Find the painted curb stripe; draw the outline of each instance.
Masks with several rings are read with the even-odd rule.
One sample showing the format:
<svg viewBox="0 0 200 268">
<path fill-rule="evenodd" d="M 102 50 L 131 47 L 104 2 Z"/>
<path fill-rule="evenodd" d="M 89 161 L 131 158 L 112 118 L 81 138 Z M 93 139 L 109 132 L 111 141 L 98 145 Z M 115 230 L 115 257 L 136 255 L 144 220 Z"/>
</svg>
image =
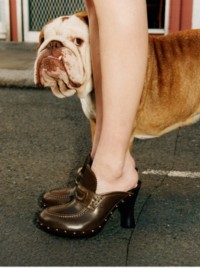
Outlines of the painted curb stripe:
<svg viewBox="0 0 200 268">
<path fill-rule="evenodd" d="M 157 170 L 149 170 L 151 169 L 144 171 L 143 170 L 142 174 L 147 175 L 157 175 L 161 176 L 176 177 L 181 177 L 185 178 L 183 177 L 194 178 L 199 178 L 200 180 L 200 172 L 181 171 L 173 171 Z"/>
</svg>

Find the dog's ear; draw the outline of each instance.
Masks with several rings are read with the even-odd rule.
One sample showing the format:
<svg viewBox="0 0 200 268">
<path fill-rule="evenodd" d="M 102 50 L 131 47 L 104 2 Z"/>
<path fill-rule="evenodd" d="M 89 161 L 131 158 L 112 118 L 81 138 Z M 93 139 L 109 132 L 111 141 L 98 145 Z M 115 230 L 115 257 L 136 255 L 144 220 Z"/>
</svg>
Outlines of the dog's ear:
<svg viewBox="0 0 200 268">
<path fill-rule="evenodd" d="M 39 35 L 39 40 L 36 48 L 37 52 L 39 48 L 44 41 L 44 29 L 43 27 Z"/>
<path fill-rule="evenodd" d="M 80 12 L 75 14 L 78 18 L 82 20 L 88 25 L 89 25 L 89 21 L 87 12 L 83 11 L 84 12 Z"/>
</svg>

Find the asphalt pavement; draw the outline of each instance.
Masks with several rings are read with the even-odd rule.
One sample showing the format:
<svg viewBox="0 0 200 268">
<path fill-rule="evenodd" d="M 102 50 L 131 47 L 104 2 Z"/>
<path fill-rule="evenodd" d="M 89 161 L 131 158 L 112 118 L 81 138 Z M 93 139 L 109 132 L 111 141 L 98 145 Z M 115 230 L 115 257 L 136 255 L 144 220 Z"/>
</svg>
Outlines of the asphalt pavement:
<svg viewBox="0 0 200 268">
<path fill-rule="evenodd" d="M 83 239 L 72 239 L 57 237 L 44 232 L 37 228 L 35 224 L 35 215 L 41 209 L 38 203 L 39 196 L 48 189 L 63 187 L 74 180 L 77 168 L 81 166 L 91 147 L 90 129 L 89 124 L 81 109 L 80 103 L 77 97 L 58 99 L 49 90 L 35 87 L 32 78 L 35 55 L 35 44 L 27 44 L 7 43 L 1 42 L 0 48 L 0 172 L 0 266 L 200 266 L 200 147 L 200 122 L 191 126 L 179 129 L 159 138 L 147 140 L 135 140 L 133 150 L 142 183 L 142 187 L 137 201 L 135 214 L 137 222 L 135 230 L 122 229 L 119 224 L 119 215 L 116 211 L 101 233 L 91 238 Z"/>
</svg>

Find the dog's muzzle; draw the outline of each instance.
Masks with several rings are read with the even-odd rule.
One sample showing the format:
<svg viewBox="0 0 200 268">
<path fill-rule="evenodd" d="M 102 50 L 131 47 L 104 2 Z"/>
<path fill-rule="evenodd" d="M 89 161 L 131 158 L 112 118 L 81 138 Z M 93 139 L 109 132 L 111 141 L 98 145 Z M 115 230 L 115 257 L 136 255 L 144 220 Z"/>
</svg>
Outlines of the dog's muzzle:
<svg viewBox="0 0 200 268">
<path fill-rule="evenodd" d="M 39 50 L 37 59 L 35 63 L 35 83 L 40 86 L 50 87 L 55 95 L 60 98 L 74 95 L 79 87 L 83 84 L 84 80 L 84 70 L 82 61 L 80 55 L 75 47 L 73 47 L 71 43 L 67 44 L 61 41 L 57 40 L 50 40 L 49 42 L 45 42 L 45 46 L 43 43 Z"/>
</svg>

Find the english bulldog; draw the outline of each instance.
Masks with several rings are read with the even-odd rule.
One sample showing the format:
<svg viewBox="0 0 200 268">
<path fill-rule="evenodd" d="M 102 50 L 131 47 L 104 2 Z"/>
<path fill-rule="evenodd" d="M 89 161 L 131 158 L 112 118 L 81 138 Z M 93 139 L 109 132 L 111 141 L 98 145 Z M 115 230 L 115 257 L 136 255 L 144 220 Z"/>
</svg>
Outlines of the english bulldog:
<svg viewBox="0 0 200 268">
<path fill-rule="evenodd" d="M 197 122 L 200 117 L 200 30 L 186 30 L 160 37 L 149 36 L 149 48 L 147 70 L 142 95 L 132 133 L 130 143 L 132 143 L 134 137 L 141 138 L 151 138 L 160 136 L 177 128 Z M 34 68 L 34 80 L 36 84 L 46 87 L 50 87 L 53 93 L 60 98 L 68 97 L 77 94 L 80 99 L 84 113 L 90 121 L 91 125 L 92 134 L 94 134 L 95 126 L 95 90 L 93 86 L 89 41 L 89 30 L 87 13 L 78 13 L 71 16 L 64 16 L 54 19 L 44 26 L 40 34 L 37 56 Z"/>
</svg>

